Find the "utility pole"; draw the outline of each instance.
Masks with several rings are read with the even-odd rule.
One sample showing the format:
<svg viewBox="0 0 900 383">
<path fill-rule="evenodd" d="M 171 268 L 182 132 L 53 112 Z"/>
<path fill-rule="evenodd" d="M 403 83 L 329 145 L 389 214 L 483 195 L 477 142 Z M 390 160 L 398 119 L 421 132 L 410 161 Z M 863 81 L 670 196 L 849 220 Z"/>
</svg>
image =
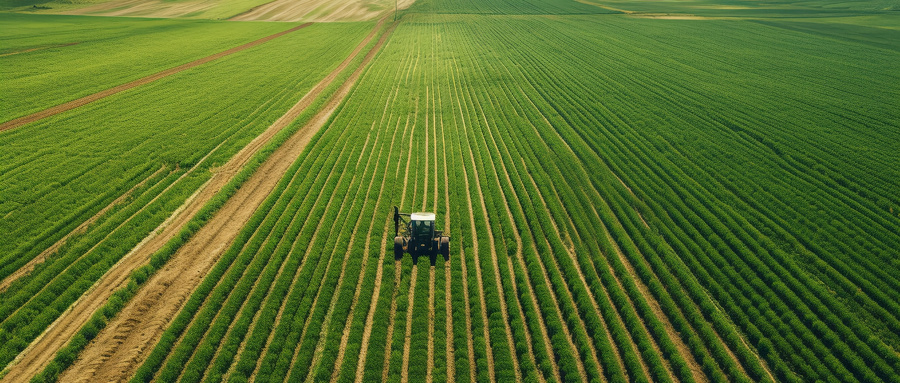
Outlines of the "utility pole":
<svg viewBox="0 0 900 383">
<path fill-rule="evenodd" d="M 394 21 L 398 20 L 397 19 L 398 3 L 398 1 L 400 0 L 395 0 L 395 6 Z"/>
</svg>

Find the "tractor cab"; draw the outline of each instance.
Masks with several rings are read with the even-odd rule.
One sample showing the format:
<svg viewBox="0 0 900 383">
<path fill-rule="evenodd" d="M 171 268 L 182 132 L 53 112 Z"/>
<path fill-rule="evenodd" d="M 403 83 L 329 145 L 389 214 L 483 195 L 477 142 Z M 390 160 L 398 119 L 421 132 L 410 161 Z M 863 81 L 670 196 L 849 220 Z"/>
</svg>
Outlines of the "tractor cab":
<svg viewBox="0 0 900 383">
<path fill-rule="evenodd" d="M 434 231 L 435 213 L 412 213 L 410 217 L 412 236 L 416 241 L 430 241 L 433 237 Z"/>
<path fill-rule="evenodd" d="M 445 260 L 449 260 L 449 236 L 443 234 L 443 230 L 436 230 L 435 219 L 435 213 L 426 212 L 408 213 L 401 213 L 398 208 L 394 206 L 395 236 L 395 258 L 400 259 L 404 253 L 409 253 L 415 260 L 418 255 L 430 255 L 432 259 L 439 253 L 443 255 Z M 409 217 L 408 221 L 404 217 Z"/>
</svg>

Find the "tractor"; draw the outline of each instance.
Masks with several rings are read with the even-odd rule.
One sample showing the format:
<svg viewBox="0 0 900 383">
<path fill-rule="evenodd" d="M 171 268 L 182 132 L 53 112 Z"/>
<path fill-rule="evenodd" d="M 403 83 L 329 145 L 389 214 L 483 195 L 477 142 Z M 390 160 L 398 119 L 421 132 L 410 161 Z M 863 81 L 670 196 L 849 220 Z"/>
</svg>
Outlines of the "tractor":
<svg viewBox="0 0 900 383">
<path fill-rule="evenodd" d="M 434 265 L 438 252 L 444 257 L 445 261 L 449 261 L 449 245 L 450 237 L 443 234 L 443 230 L 435 230 L 435 214 L 429 212 L 401 213 L 395 205 L 394 210 L 395 233 L 394 244 L 395 259 L 401 259 L 404 253 L 409 253 L 415 262 L 420 255 L 428 255 Z"/>
</svg>

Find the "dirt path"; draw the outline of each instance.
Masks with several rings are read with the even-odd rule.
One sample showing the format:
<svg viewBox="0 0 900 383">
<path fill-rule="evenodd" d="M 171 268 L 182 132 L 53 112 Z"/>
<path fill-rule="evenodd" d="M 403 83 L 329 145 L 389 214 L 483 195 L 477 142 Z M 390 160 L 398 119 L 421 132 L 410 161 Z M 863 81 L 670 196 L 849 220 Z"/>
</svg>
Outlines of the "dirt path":
<svg viewBox="0 0 900 383">
<path fill-rule="evenodd" d="M 281 32 L 267 36 L 249 43 L 233 48 L 181 65 L 105 90 L 43 110 L 35 113 L 14 119 L 0 124 L 0 131 L 12 129 L 76 108 L 123 91 L 147 84 L 174 74 L 247 49 L 264 43 L 289 33 L 312 25 L 312 23 L 306 23 Z"/>
<path fill-rule="evenodd" d="M 0 282 L 0 292 L 5 291 L 10 285 L 23 276 L 29 273 L 38 265 L 44 262 L 47 258 L 55 253 L 73 236 L 85 232 L 88 226 L 96 221 L 114 207 L 119 204 L 131 195 L 136 190 L 144 185 L 147 181 L 166 169 L 167 167 L 163 166 L 155 172 L 137 184 L 99 211 L 93 216 L 89 218 L 56 242 L 13 273 L 8 276 Z"/>
<path fill-rule="evenodd" d="M 428 330 L 427 356 L 426 375 L 426 383 L 433 383 L 434 359 L 434 330 L 435 326 L 434 322 L 435 318 L 434 296 L 435 286 L 435 267 L 430 265 L 429 272 L 428 307 L 428 321 L 429 325 Z"/>
<path fill-rule="evenodd" d="M 126 307 L 84 351 L 78 361 L 64 375 L 62 381 L 74 381 L 80 378 L 105 381 L 127 379 L 145 357 L 168 323 L 178 311 L 186 298 L 238 232 L 255 209 L 275 186 L 280 178 L 345 95 L 381 44 L 377 44 L 323 110 L 272 154 L 205 227 L 200 230 L 139 292 Z M 5 381 L 26 380 L 40 371 L 83 325 L 98 308 L 104 304 L 111 294 L 127 281 L 131 271 L 142 265 L 186 224 L 252 157 L 277 132 L 289 125 L 349 63 L 369 41 L 380 26 L 376 28 L 339 67 L 308 93 L 282 117 L 238 153 L 225 165 L 172 217 L 158 235 L 149 237 L 104 276 L 95 288 L 84 296 L 21 355 L 17 364 L 10 369 Z M 304 27 L 300 26 L 281 34 Z"/>
<path fill-rule="evenodd" d="M 444 274 L 445 294 L 444 292 L 446 323 L 445 333 L 446 357 L 446 371 L 447 381 L 451 382 L 455 381 L 455 358 L 453 328 L 452 285 L 450 261 L 444 263 Z M 443 121 L 442 116 L 440 120 L 441 136 L 441 150 L 443 162 L 444 188 L 445 215 L 444 227 L 446 231 L 446 235 L 453 235 L 450 233 L 451 223 L 451 214 L 449 190 L 450 190 L 449 175 L 447 165 L 447 155 Z M 443 111 L 443 104 L 439 91 L 437 99 Z M 437 201 L 435 203 L 435 210 L 437 210 Z M 439 196 L 436 193 L 435 202 Z"/>
<path fill-rule="evenodd" d="M 404 341 L 401 370 L 401 383 L 405 383 L 409 382 L 408 370 L 409 366 L 410 347 L 412 332 L 412 320 L 414 305 L 415 290 L 417 285 L 418 265 L 413 265 L 411 275 L 411 283 L 408 294 L 408 302 L 406 316 L 406 322 L 404 336 Z"/>
</svg>

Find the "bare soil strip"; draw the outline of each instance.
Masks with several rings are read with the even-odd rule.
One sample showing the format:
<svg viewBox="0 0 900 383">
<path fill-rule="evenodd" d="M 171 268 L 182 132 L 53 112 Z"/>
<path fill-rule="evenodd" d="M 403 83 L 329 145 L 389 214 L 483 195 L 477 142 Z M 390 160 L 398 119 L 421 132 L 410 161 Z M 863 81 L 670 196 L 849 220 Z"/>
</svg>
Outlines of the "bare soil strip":
<svg viewBox="0 0 900 383">
<path fill-rule="evenodd" d="M 85 232 L 88 226 L 96 221 L 114 207 L 119 204 L 127 198 L 137 189 L 141 187 L 150 179 L 156 176 L 161 172 L 167 168 L 163 166 L 155 172 L 134 186 L 81 224 L 35 257 L 16 271 L 1 281 L 0 282 L 0 292 L 5 291 L 10 285 L 23 276 L 29 273 L 38 265 L 44 262 L 47 258 L 55 253 L 73 236 Z"/>
<path fill-rule="evenodd" d="M 382 43 L 383 38 L 369 53 L 357 69 L 319 113 L 272 154 L 221 209 L 212 220 L 175 254 L 166 266 L 154 275 L 125 308 L 84 351 L 78 361 L 67 372 L 61 381 L 74 381 L 79 379 L 109 381 L 129 378 L 198 283 L 234 238 L 255 209 L 275 186 L 280 178 L 343 98 Z M 41 371 L 46 365 L 114 291 L 127 282 L 132 270 L 142 265 L 186 224 L 278 131 L 289 125 L 350 62 L 371 39 L 380 26 L 380 22 L 346 60 L 284 115 L 231 159 L 188 201 L 173 215 L 159 234 L 148 238 L 108 272 L 94 288 L 84 296 L 21 355 L 5 377 L 6 382 L 27 380 Z M 275 38 L 305 25 L 269 37 Z"/>
<path fill-rule="evenodd" d="M 435 316 L 434 299 L 435 267 L 430 265 L 429 272 L 428 311 L 429 322 L 428 335 L 427 352 L 426 383 L 430 383 L 433 382 L 434 361 L 434 324 Z"/>
<path fill-rule="evenodd" d="M 0 54 L 0 58 L 1 57 L 9 56 L 19 54 L 46 49 L 63 47 L 75 45 L 81 42 L 73 42 L 71 43 L 57 44 L 53 45 L 38 47 L 17 51 Z"/>
<path fill-rule="evenodd" d="M 0 131 L 8 130 L 58 114 L 138 86 L 144 85 L 180 72 L 259 45 L 294 31 L 310 26 L 313 23 L 305 23 L 285 31 L 273 34 L 243 45 L 233 48 L 181 65 L 102 91 L 25 116 L 14 119 L 0 124 Z"/>
<path fill-rule="evenodd" d="M 447 381 L 451 382 L 455 381 L 455 354 L 454 350 L 452 293 L 451 286 L 452 277 L 451 272 L 450 263 L 449 261 L 444 264 L 445 304 L 446 324 L 445 333 L 446 337 L 445 341 L 446 345 L 446 371 Z M 449 191 L 450 187 L 448 170 L 447 165 L 447 155 L 445 138 L 443 120 L 442 116 L 440 120 L 441 134 L 441 151 L 443 160 L 444 182 L 444 193 L 445 211 L 444 226 L 447 235 L 451 235 L 450 231 L 451 225 L 451 215 Z M 442 99 L 438 91 L 438 101 L 442 106 Z M 437 209 L 437 203 L 435 202 L 435 211 Z M 435 201 L 437 200 L 437 195 L 435 195 Z"/>
<path fill-rule="evenodd" d="M 411 285 L 408 294 L 408 303 L 406 315 L 406 321 L 404 337 L 404 344 L 402 358 L 401 379 L 401 383 L 407 383 L 409 379 L 408 373 L 410 348 L 412 327 L 412 321 L 415 291 L 417 283 L 418 265 L 414 265 L 412 268 L 411 277 Z"/>
</svg>

